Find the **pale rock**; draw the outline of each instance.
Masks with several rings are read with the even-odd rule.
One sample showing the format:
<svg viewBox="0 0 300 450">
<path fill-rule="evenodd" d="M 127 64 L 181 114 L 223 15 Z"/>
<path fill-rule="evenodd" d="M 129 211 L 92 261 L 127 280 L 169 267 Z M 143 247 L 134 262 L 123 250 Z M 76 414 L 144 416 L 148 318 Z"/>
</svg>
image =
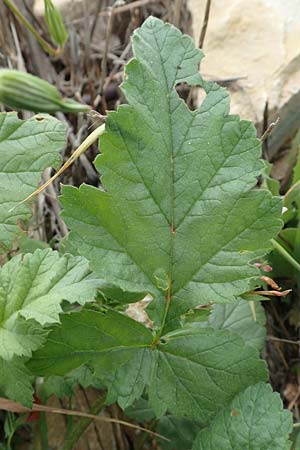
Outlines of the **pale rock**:
<svg viewBox="0 0 300 450">
<path fill-rule="evenodd" d="M 229 88 L 231 95 L 231 112 L 254 122 L 261 134 L 266 103 L 268 101 L 269 123 L 276 120 L 279 115 L 281 119 L 269 138 L 269 149 L 272 156 L 286 140 L 294 135 L 300 124 L 300 0 L 212 0 L 210 15 L 204 46 L 204 51 L 206 55 L 201 64 L 201 71 L 205 79 L 211 78 L 216 80 L 240 77 L 246 77 L 230 84 Z M 194 39 L 198 42 L 203 20 L 206 0 L 187 0 L 193 17 Z"/>
</svg>

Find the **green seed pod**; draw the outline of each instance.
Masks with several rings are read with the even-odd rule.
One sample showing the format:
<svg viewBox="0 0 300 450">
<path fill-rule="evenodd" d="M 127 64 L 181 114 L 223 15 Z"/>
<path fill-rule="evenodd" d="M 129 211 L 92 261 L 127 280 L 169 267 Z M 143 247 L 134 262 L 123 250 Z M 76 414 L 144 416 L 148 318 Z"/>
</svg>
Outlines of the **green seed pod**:
<svg viewBox="0 0 300 450">
<path fill-rule="evenodd" d="M 85 112 L 91 109 L 89 106 L 67 99 L 63 99 L 59 91 L 53 86 L 44 80 L 30 74 L 16 70 L 10 69 L 0 69 L 0 102 L 13 109 L 22 109 L 37 112 L 54 113 L 59 111 L 64 112 Z"/>
<path fill-rule="evenodd" d="M 52 39 L 59 47 L 63 47 L 68 37 L 68 33 L 66 29 L 61 15 L 58 9 L 53 5 L 52 0 L 44 0 L 45 10 L 45 20 L 50 34 Z"/>
</svg>

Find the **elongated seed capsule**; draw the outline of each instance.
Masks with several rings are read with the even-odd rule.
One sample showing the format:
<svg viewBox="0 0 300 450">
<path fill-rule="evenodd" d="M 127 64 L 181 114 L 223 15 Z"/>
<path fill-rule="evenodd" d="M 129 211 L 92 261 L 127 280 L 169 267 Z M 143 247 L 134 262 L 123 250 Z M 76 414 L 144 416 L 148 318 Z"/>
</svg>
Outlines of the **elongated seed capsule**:
<svg viewBox="0 0 300 450">
<path fill-rule="evenodd" d="M 13 109 L 22 109 L 37 112 L 54 113 L 59 111 L 64 112 L 85 112 L 91 109 L 88 105 L 81 104 L 69 99 L 64 99 L 56 88 L 44 80 L 27 73 L 12 69 L 0 69 L 0 102 Z"/>
<path fill-rule="evenodd" d="M 54 5 L 51 0 L 44 0 L 45 10 L 45 20 L 50 34 L 52 39 L 59 47 L 63 47 L 68 37 L 68 33 L 66 29 L 61 15 L 58 9 Z"/>
</svg>

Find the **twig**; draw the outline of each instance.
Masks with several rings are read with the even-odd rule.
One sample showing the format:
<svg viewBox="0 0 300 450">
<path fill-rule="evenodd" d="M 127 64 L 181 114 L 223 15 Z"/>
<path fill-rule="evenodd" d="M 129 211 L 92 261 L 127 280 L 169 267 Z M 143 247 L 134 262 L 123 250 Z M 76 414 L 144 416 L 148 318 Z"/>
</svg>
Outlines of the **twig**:
<svg viewBox="0 0 300 450">
<path fill-rule="evenodd" d="M 300 388 L 298 385 L 298 391 L 291 402 L 289 404 L 287 408 L 290 412 L 292 410 L 296 403 L 299 398 L 300 394 Z"/>
<path fill-rule="evenodd" d="M 272 311 L 272 315 L 274 316 L 278 323 L 281 328 L 281 330 L 288 340 L 292 340 L 290 335 L 285 325 L 283 320 L 280 316 L 280 315 L 277 311 L 277 310 L 272 302 L 270 302 L 270 304 Z"/>
<path fill-rule="evenodd" d="M 226 87 L 225 86 L 238 81 L 247 79 L 249 77 L 245 76 L 235 76 L 237 77 L 221 78 L 213 78 L 210 80 L 208 81 L 212 81 L 215 82 L 224 87 Z"/>
<path fill-rule="evenodd" d="M 136 446 L 135 450 L 143 450 L 143 449 L 148 438 L 148 434 L 147 433 L 143 433 L 137 438 L 136 442 Z M 152 419 L 149 425 L 149 429 L 151 429 L 151 430 L 155 428 L 157 423 L 157 419 L 155 418 L 153 419 Z"/>
<path fill-rule="evenodd" d="M 112 13 L 113 15 L 117 14 L 124 13 L 133 9 L 144 6 L 151 3 L 159 3 L 160 0 L 137 0 L 123 6 L 121 6 L 115 7 L 113 12 Z M 110 11 L 102 11 L 97 15 L 100 16 L 108 16 L 110 15 Z M 81 19 L 77 19 L 70 22 L 68 23 L 76 24 L 81 22 L 85 19 L 79 18 Z"/>
<path fill-rule="evenodd" d="M 210 11 L 211 5 L 211 0 L 207 0 L 206 4 L 204 17 L 202 26 L 199 39 L 198 47 L 201 49 L 203 48 L 205 38 L 208 24 Z M 186 102 L 188 106 L 190 106 L 194 91 L 195 91 L 195 87 L 193 85 L 190 89 Z"/>
<path fill-rule="evenodd" d="M 17 66 L 18 70 L 25 72 L 26 72 L 26 69 L 22 53 L 18 36 L 15 26 L 13 22 L 11 22 L 10 25 L 13 38 L 17 54 Z"/>
<path fill-rule="evenodd" d="M 98 0 L 97 7 L 95 14 L 95 16 L 91 27 L 91 31 L 90 35 L 91 41 L 92 41 L 96 27 L 99 17 L 102 5 L 102 0 Z"/>
<path fill-rule="evenodd" d="M 31 194 L 11 209 L 11 211 L 34 197 L 44 190 L 48 186 L 60 175 L 71 165 L 80 157 L 80 155 L 84 153 L 105 131 L 105 124 L 104 124 L 94 130 L 80 145 L 74 152 L 71 156 L 56 173 L 55 175 L 51 177 L 48 181 L 41 186 Z"/>
<path fill-rule="evenodd" d="M 104 84 L 107 74 L 107 60 L 108 56 L 109 44 L 112 28 L 113 22 L 113 14 L 115 7 L 114 5 L 110 8 L 109 13 L 107 27 L 106 31 L 105 44 L 104 52 L 103 57 L 101 63 L 101 77 L 100 81 L 99 92 L 102 96 L 103 90 Z"/>
<path fill-rule="evenodd" d="M 72 432 L 65 440 L 62 450 L 72 450 L 93 420 L 90 416 L 89 418 L 81 418 L 72 431 Z M 98 415 L 101 411 L 105 405 L 106 394 L 102 394 L 93 404 L 90 410 L 90 414 L 94 415 Z"/>
<path fill-rule="evenodd" d="M 91 40 L 90 25 L 90 21 L 89 0 L 84 0 L 83 6 L 84 8 L 84 60 L 85 68 L 90 77 L 91 71 L 89 67 L 90 59 L 90 44 Z"/>
<path fill-rule="evenodd" d="M 295 345 L 299 346 L 300 344 L 300 340 L 296 341 L 291 340 L 287 339 L 278 338 L 273 336 L 268 336 L 267 338 L 270 340 L 278 342 L 281 342 L 293 345 Z"/>
<path fill-rule="evenodd" d="M 147 432 L 152 435 L 159 438 L 164 440 L 170 442 L 170 440 L 164 436 L 150 430 L 144 427 L 123 420 L 107 417 L 99 416 L 75 410 L 71 410 L 60 408 L 55 408 L 44 405 L 33 403 L 32 408 L 28 408 L 16 402 L 4 398 L 0 398 L 0 409 L 19 413 L 29 413 L 35 411 L 37 411 L 54 414 L 59 414 L 72 416 L 76 416 L 89 419 L 96 420 L 109 423 L 116 423 L 138 430 Z"/>
<path fill-rule="evenodd" d="M 275 122 L 274 122 L 270 124 L 269 125 L 263 134 L 261 138 L 261 142 L 264 142 L 268 137 L 271 133 L 275 127 L 279 122 L 280 118 L 278 117 Z"/>
<path fill-rule="evenodd" d="M 46 196 L 49 202 L 51 203 L 52 209 L 54 213 L 56 221 L 60 231 L 61 236 L 64 237 L 68 234 L 68 229 L 66 225 L 62 219 L 60 214 L 61 210 L 61 208 L 58 202 L 56 192 L 53 186 L 53 184 L 51 184 L 47 186 L 46 192 Z M 50 167 L 50 170 L 47 170 L 46 175 L 49 180 L 50 177 L 51 169 Z"/>
<path fill-rule="evenodd" d="M 184 0 L 175 0 L 174 6 L 174 10 L 173 23 L 176 27 L 179 27 L 180 18 L 183 1 Z"/>
<path fill-rule="evenodd" d="M 117 72 L 120 65 L 125 63 L 122 62 L 115 65 L 113 69 L 111 71 L 104 84 L 103 91 L 104 93 L 109 83 L 110 82 Z M 132 45 L 131 40 L 130 40 L 125 48 L 119 58 L 120 61 L 124 60 L 128 54 L 130 50 Z"/>
<path fill-rule="evenodd" d="M 125 450 L 124 435 L 120 426 L 120 424 L 116 423 L 114 425 L 113 423 L 114 434 L 116 439 L 116 443 L 118 447 L 119 450 Z M 118 418 L 118 407 L 116 404 L 112 404 L 110 408 L 111 412 L 111 417 L 114 418 Z"/>
<path fill-rule="evenodd" d="M 211 0 L 207 0 L 205 9 L 205 13 L 203 22 L 199 39 L 199 42 L 198 47 L 202 49 L 203 47 L 207 29 L 209 18 L 210 11 L 211 5 Z"/>
<path fill-rule="evenodd" d="M 300 180 L 298 181 L 290 187 L 286 193 L 284 195 L 284 199 L 287 199 L 290 193 L 296 189 L 299 188 L 300 184 Z"/>
<path fill-rule="evenodd" d="M 105 450 L 107 449 L 103 448 L 101 437 L 98 427 L 98 424 L 94 422 L 93 425 L 94 431 L 97 438 L 97 444 L 99 447 L 99 449 L 97 450 Z M 78 387 L 89 409 L 89 410 L 93 407 L 90 402 L 89 397 L 86 390 L 80 384 Z M 79 396 L 78 399 L 79 401 L 81 398 L 81 396 Z"/>
</svg>

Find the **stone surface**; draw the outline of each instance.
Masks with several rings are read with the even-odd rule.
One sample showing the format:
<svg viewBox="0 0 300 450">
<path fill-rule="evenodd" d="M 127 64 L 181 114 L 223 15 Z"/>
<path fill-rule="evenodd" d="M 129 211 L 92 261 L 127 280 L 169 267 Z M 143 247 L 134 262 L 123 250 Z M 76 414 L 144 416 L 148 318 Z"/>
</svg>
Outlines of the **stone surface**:
<svg viewBox="0 0 300 450">
<path fill-rule="evenodd" d="M 268 123 L 273 122 L 280 115 L 280 121 L 269 138 L 269 149 L 273 155 L 286 140 L 294 134 L 300 124 L 300 5 L 299 0 L 219 0 L 212 0 L 210 16 L 204 46 L 205 57 L 202 64 L 201 71 L 205 78 L 218 80 L 239 77 L 247 77 L 229 84 L 232 100 L 231 112 L 239 114 L 242 118 L 249 119 L 255 122 L 260 133 L 263 126 L 264 110 L 268 101 Z M 193 18 L 194 37 L 198 43 L 203 20 L 206 0 L 189 0 L 189 5 Z"/>
</svg>

